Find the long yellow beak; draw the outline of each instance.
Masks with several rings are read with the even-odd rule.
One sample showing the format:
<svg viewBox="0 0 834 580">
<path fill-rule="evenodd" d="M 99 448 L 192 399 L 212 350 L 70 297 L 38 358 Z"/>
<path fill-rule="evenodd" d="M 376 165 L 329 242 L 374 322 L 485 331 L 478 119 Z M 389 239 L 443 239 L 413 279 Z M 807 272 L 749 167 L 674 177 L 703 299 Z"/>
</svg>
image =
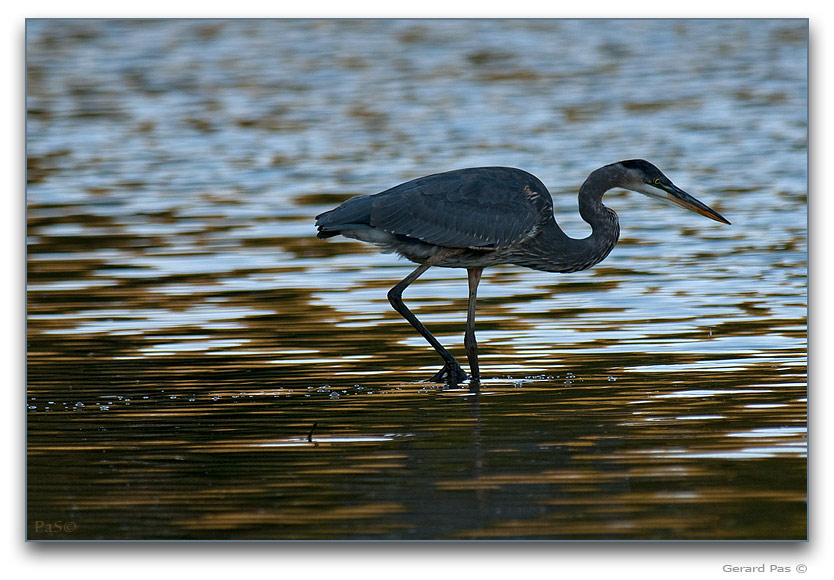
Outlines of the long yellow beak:
<svg viewBox="0 0 834 580">
<path fill-rule="evenodd" d="M 665 188 L 667 192 L 667 199 L 672 202 L 684 208 L 714 220 L 725 224 L 732 225 L 729 221 L 720 214 L 714 210 L 687 193 L 673 184 L 671 188 Z"/>
</svg>

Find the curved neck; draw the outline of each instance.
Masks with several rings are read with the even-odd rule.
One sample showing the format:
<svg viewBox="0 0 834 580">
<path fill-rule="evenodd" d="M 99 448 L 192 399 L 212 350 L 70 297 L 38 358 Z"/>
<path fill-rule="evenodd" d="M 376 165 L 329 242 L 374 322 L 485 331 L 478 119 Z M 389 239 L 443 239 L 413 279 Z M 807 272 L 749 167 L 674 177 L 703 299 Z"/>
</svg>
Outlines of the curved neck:
<svg viewBox="0 0 834 580">
<path fill-rule="evenodd" d="M 618 164 L 602 167 L 592 172 L 581 186 L 578 193 L 579 212 L 584 221 L 590 224 L 596 233 L 598 227 L 604 229 L 609 228 L 613 213 L 613 223 L 617 223 L 616 213 L 602 204 L 603 195 L 610 189 L 616 186 L 625 179 L 625 172 Z"/>
<path fill-rule="evenodd" d="M 617 165 L 609 165 L 593 171 L 580 188 L 578 198 L 580 216 L 592 227 L 592 232 L 588 237 L 581 239 L 570 238 L 559 227 L 553 218 L 544 224 L 538 234 L 526 244 L 524 250 L 514 263 L 539 270 L 558 272 L 574 272 L 590 268 L 604 259 L 616 245 L 619 237 L 619 226 L 617 214 L 602 203 L 602 196 L 610 189 L 616 186 L 625 179 L 624 169 Z"/>
</svg>

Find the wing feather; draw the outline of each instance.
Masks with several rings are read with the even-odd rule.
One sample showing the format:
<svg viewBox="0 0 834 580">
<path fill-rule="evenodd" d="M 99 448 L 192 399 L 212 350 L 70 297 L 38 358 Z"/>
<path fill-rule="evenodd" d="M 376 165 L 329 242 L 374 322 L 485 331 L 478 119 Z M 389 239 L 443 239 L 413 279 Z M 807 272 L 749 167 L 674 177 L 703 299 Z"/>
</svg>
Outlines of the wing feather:
<svg viewBox="0 0 834 580">
<path fill-rule="evenodd" d="M 432 175 L 405 183 L 370 197 L 373 201 L 369 220 L 370 226 L 439 246 L 459 248 L 504 248 L 520 241 L 534 232 L 544 219 L 552 219 L 552 200 L 545 186 L 531 174 L 514 168 L 488 167 L 466 169 Z"/>
</svg>

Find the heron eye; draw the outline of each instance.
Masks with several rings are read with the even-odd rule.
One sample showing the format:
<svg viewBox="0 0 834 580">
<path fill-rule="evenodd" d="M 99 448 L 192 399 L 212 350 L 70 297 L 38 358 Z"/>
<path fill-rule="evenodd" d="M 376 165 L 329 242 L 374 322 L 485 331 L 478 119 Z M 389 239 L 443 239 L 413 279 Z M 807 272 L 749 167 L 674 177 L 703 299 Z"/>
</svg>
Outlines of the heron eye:
<svg viewBox="0 0 834 580">
<path fill-rule="evenodd" d="M 661 183 L 661 179 L 659 178 L 655 178 L 654 180 L 654 184 L 656 185 L 660 185 Z"/>
</svg>

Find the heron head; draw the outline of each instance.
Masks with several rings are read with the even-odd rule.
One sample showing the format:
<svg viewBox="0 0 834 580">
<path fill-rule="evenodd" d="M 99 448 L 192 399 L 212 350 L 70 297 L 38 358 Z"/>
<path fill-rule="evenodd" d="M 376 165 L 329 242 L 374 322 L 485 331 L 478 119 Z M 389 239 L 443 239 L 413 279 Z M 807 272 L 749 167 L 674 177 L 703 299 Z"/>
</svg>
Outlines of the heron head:
<svg viewBox="0 0 834 580">
<path fill-rule="evenodd" d="M 656 167 L 647 161 L 639 159 L 618 162 L 626 172 L 625 188 L 678 205 L 686 209 L 722 223 L 730 224 L 730 222 L 714 210 L 679 188 Z"/>
</svg>

